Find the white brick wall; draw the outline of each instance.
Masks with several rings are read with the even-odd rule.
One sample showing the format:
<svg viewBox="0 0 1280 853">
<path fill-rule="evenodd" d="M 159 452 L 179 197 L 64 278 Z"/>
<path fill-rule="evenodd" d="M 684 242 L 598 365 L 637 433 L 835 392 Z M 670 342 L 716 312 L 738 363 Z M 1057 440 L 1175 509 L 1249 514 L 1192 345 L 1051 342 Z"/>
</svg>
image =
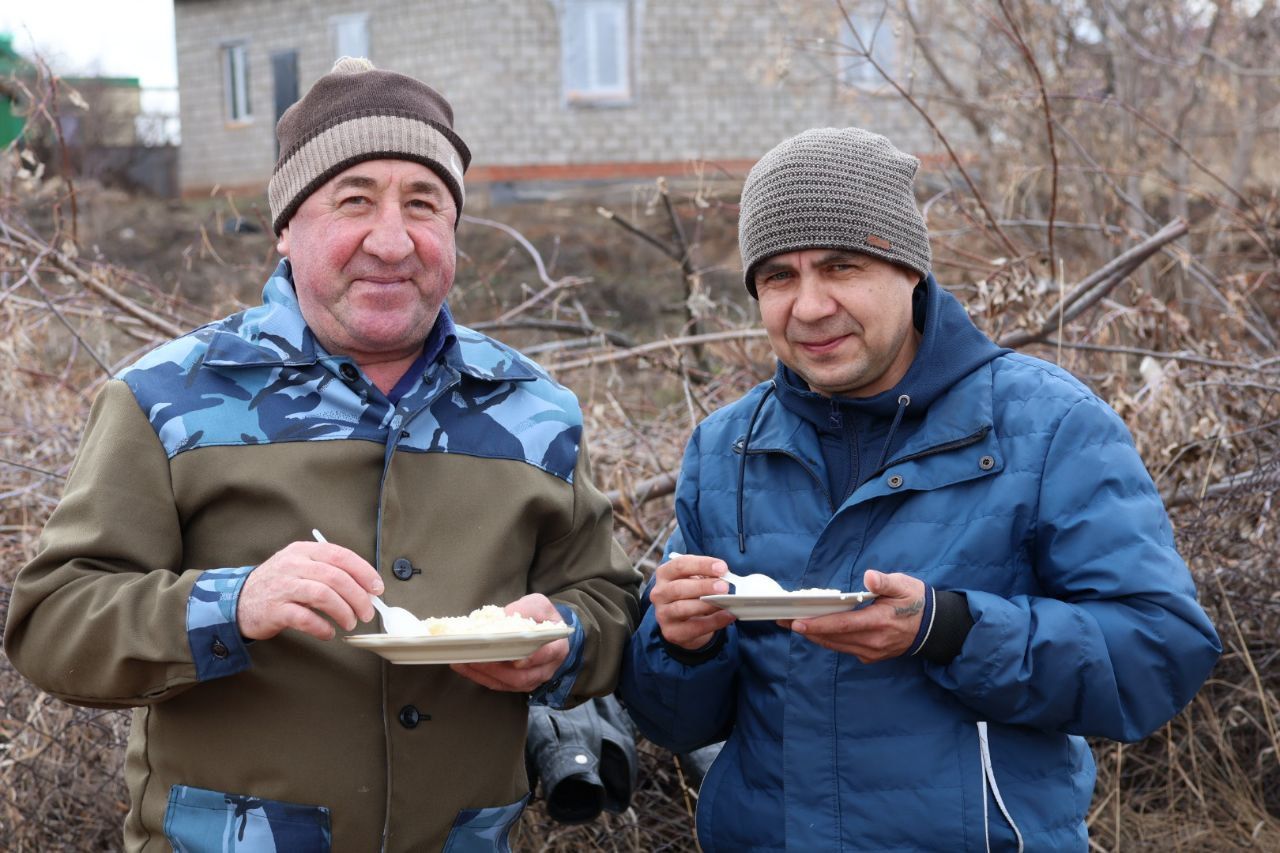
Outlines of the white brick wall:
<svg viewBox="0 0 1280 853">
<path fill-rule="evenodd" d="M 899 146 L 922 153 L 934 148 L 925 124 L 901 100 L 869 97 L 837 86 L 834 59 L 817 49 L 796 49 L 799 40 L 836 32 L 835 6 L 821 0 L 632 0 L 632 98 L 626 105 L 603 107 L 566 105 L 561 94 L 559 13 L 557 0 L 271 0 L 178 0 L 175 4 L 183 139 L 180 174 L 184 189 L 265 184 L 274 163 L 274 124 L 270 54 L 278 50 L 297 49 L 302 92 L 333 65 L 328 19 L 337 13 L 368 12 L 372 60 L 379 66 L 411 74 L 441 91 L 454 105 L 457 129 L 473 151 L 473 166 L 753 160 L 782 139 L 811 126 L 860 124 L 890 136 Z M 254 120 L 233 126 L 225 119 L 220 46 L 235 38 L 247 41 Z"/>
</svg>

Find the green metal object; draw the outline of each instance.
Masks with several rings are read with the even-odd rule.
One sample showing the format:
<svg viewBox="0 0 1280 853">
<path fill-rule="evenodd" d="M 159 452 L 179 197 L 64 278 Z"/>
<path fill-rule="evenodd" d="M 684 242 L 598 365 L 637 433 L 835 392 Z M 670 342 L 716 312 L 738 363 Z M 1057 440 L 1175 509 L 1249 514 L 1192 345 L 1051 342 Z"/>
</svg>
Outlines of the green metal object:
<svg viewBox="0 0 1280 853">
<path fill-rule="evenodd" d="M 25 117 L 21 115 L 13 93 L 12 81 L 18 78 L 34 78 L 34 66 L 15 51 L 13 47 L 13 38 L 11 34 L 0 33 L 0 148 L 7 146 L 22 133 L 25 123 Z"/>
</svg>

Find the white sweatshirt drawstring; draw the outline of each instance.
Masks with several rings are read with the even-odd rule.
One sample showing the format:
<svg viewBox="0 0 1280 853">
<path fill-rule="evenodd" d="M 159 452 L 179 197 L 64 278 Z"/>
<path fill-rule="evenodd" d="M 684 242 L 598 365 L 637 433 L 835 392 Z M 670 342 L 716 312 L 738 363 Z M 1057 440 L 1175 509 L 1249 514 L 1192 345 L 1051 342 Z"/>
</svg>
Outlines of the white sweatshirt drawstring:
<svg viewBox="0 0 1280 853">
<path fill-rule="evenodd" d="M 982 768 L 983 816 L 986 851 L 991 852 L 987 799 L 988 785 L 998 808 L 1015 833 L 1018 853 L 1024 853 L 1024 843 L 1021 833 L 1004 803 L 998 788 L 990 755 L 987 721 L 980 721 L 976 723 L 979 739 L 981 764 Z"/>
</svg>

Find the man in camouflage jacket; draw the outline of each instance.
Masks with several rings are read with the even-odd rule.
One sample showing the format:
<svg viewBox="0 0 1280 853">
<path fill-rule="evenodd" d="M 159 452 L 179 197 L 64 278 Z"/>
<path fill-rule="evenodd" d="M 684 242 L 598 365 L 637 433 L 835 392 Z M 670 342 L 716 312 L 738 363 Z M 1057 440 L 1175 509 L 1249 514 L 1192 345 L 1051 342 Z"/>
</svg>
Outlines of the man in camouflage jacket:
<svg viewBox="0 0 1280 853">
<path fill-rule="evenodd" d="M 588 481 L 580 411 L 573 395 L 515 351 L 453 323 L 444 301 L 454 277 L 454 238 L 469 151 L 454 131 L 448 102 L 418 81 L 345 58 L 281 118 L 281 153 L 268 193 L 283 260 L 266 285 L 263 303 L 164 345 L 108 382 L 96 401 L 66 491 L 13 590 L 3 643 L 15 666 L 44 689 L 72 704 L 135 708 L 125 768 L 131 803 L 123 834 L 130 851 L 501 850 L 528 794 L 522 753 L 529 700 L 562 707 L 613 689 L 623 642 L 635 625 L 637 577 L 611 537 L 610 504 Z M 569 624 L 573 631 L 519 661 L 402 667 L 334 638 L 337 632 L 374 632 L 371 592 L 422 617 L 464 614 L 484 604 L 506 604 L 506 611 Z"/>
</svg>

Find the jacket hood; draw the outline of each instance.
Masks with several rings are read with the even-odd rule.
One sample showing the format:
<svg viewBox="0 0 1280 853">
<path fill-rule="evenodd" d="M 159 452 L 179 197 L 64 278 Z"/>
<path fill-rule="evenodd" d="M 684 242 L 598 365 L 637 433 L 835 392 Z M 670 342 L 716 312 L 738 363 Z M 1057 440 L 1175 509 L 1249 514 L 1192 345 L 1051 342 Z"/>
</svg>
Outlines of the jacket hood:
<svg viewBox="0 0 1280 853">
<path fill-rule="evenodd" d="M 914 321 L 922 336 L 918 351 L 906 374 L 892 389 L 864 398 L 840 397 L 835 400 L 841 409 L 866 416 L 890 419 L 896 415 L 903 395 L 910 398 L 905 417 L 920 418 L 931 404 L 972 371 L 1009 350 L 998 346 L 973 324 L 962 304 L 929 274 L 913 291 Z M 807 383 L 780 361 L 775 379 L 780 400 L 790 409 L 821 427 L 827 422 L 833 406 L 832 400 L 808 389 Z"/>
</svg>

